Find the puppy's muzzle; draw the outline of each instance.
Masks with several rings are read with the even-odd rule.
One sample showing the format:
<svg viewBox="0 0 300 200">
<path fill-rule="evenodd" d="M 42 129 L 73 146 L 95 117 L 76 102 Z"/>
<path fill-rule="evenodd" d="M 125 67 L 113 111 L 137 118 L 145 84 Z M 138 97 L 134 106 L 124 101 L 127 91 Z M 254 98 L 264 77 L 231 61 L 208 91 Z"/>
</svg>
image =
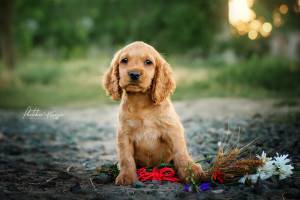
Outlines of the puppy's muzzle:
<svg viewBox="0 0 300 200">
<path fill-rule="evenodd" d="M 138 71 L 130 71 L 129 74 L 128 74 L 131 80 L 136 81 L 140 79 L 141 73 Z"/>
</svg>

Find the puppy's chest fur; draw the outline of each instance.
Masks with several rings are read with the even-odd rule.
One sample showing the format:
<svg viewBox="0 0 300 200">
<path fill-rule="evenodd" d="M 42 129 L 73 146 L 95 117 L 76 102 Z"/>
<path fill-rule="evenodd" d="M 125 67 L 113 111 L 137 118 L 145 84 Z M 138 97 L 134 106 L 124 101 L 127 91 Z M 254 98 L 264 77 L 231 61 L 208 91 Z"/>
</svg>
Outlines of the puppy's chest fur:
<svg viewBox="0 0 300 200">
<path fill-rule="evenodd" d="M 128 118 L 125 122 L 131 131 L 131 139 L 134 145 L 134 157 L 137 165 L 144 167 L 151 166 L 155 166 L 159 165 L 162 158 L 166 162 L 172 161 L 172 156 L 171 151 L 166 140 L 167 140 L 166 134 L 167 130 L 164 127 L 160 119 L 156 116 L 144 116 L 144 118 Z"/>
</svg>

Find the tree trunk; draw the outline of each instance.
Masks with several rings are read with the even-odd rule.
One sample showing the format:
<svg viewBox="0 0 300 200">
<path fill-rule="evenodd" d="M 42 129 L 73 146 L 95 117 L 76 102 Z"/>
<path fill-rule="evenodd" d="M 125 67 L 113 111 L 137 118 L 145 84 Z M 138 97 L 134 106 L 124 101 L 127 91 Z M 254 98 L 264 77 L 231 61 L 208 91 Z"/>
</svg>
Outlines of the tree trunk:
<svg viewBox="0 0 300 200">
<path fill-rule="evenodd" d="M 4 62 L 8 69 L 13 69 L 15 66 L 15 55 L 13 46 L 12 35 L 12 20 L 13 0 L 0 0 L 0 30 L 1 48 L 1 52 Z"/>
</svg>

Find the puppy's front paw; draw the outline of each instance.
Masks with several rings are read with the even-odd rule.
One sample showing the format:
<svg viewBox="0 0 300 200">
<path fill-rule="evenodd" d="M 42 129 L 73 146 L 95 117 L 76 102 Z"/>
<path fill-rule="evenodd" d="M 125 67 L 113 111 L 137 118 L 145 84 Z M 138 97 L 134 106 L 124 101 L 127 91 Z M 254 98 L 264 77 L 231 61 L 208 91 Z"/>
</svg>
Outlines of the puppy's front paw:
<svg viewBox="0 0 300 200">
<path fill-rule="evenodd" d="M 134 181 L 138 181 L 138 178 L 136 173 L 129 173 L 123 172 L 125 173 L 120 173 L 116 179 L 115 184 L 116 185 L 132 185 Z"/>
<path fill-rule="evenodd" d="M 199 180 L 203 174 L 204 173 L 202 168 L 200 164 L 196 164 L 194 163 L 191 165 L 192 171 L 194 174 L 194 179 Z"/>
<path fill-rule="evenodd" d="M 194 175 L 193 178 L 195 180 L 199 180 L 203 174 L 203 171 L 201 165 L 193 163 L 191 165 L 191 169 Z M 191 180 L 187 180 L 188 175 L 189 177 L 190 172 L 187 168 L 187 170 L 185 170 L 185 167 L 188 167 L 186 166 L 184 167 L 180 167 L 178 170 L 178 174 L 181 181 L 185 183 L 187 183 Z"/>
</svg>

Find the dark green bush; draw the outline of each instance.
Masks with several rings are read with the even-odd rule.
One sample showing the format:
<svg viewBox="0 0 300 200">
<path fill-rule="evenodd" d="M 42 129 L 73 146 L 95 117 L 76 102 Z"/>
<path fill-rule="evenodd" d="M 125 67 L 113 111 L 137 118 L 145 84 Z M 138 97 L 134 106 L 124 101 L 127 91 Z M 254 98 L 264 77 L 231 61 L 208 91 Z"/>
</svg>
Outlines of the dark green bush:
<svg viewBox="0 0 300 200">
<path fill-rule="evenodd" d="M 300 67 L 299 62 L 293 61 L 286 58 L 270 56 L 261 58 L 254 56 L 246 62 L 231 66 L 226 67 L 222 69 L 216 78 L 219 83 L 226 84 L 236 84 L 247 85 L 253 87 L 259 87 L 271 90 L 281 90 L 279 91 L 288 90 L 293 90 L 299 92 L 300 86 Z"/>
</svg>

